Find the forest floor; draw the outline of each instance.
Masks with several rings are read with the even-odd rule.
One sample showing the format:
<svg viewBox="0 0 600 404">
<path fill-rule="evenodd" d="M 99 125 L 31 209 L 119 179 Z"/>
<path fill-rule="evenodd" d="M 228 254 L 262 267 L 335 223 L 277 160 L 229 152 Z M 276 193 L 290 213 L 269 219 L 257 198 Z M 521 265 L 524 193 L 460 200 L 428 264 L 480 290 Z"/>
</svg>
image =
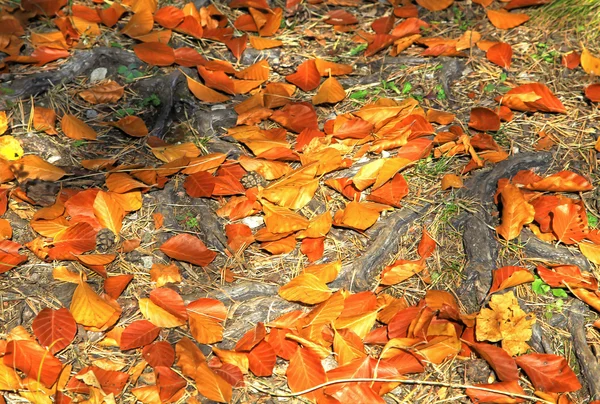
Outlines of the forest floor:
<svg viewBox="0 0 600 404">
<path fill-rule="evenodd" d="M 0 143 L 3 216 L 0 245 L 0 377 L 0 402 L 69 402 L 110 403 L 211 402 L 374 402 L 415 403 L 470 402 L 478 393 L 466 388 L 485 383 L 531 402 L 537 391 L 542 402 L 588 403 L 600 397 L 600 342 L 600 293 L 582 299 L 577 285 L 561 278 L 555 286 L 536 267 L 574 264 L 585 272 L 574 277 L 597 286 L 600 253 L 586 253 L 579 243 L 596 244 L 600 209 L 597 154 L 600 129 L 599 90 L 593 103 L 584 90 L 598 81 L 600 59 L 592 74 L 577 63 L 584 47 L 593 55 L 600 56 L 600 5 L 589 0 L 557 0 L 510 11 L 527 14 L 531 19 L 511 29 L 499 29 L 486 17 L 486 8 L 474 1 L 363 2 L 351 1 L 300 2 L 291 8 L 279 1 L 240 0 L 236 9 L 221 1 L 196 1 L 198 22 L 207 33 L 212 23 L 235 28 L 236 37 L 260 21 L 268 25 L 280 6 L 284 16 L 268 38 L 282 43 L 267 50 L 257 43 L 231 43 L 172 30 L 170 48 L 195 48 L 205 59 L 174 55 L 176 64 L 159 62 L 170 50 L 137 48 L 140 36 L 166 30 L 175 13 L 155 11 L 149 32 L 127 23 L 153 4 L 151 0 L 131 0 L 112 28 L 94 8 L 107 9 L 117 2 L 71 2 L 55 17 L 18 9 L 18 1 L 0 5 L 0 72 L 0 108 L 5 110 L 7 126 Z M 529 169 L 541 177 L 572 170 L 594 186 L 585 188 L 531 189 L 557 199 L 568 196 L 582 236 L 576 240 L 559 235 L 547 211 L 519 224 L 517 236 L 506 238 L 496 227 L 508 220 L 494 198 L 499 180 Z M 520 387 L 506 385 L 494 362 L 468 344 L 500 341 L 511 357 L 533 352 L 562 356 L 583 386 L 552 391 L 553 368 L 538 382 L 520 363 Z M 495 340 L 475 338 L 475 320 L 496 296 L 513 294 L 526 315 L 529 348 L 515 351 L 504 345 L 511 333 Z M 331 374 L 331 370 L 367 357 L 389 359 L 383 353 L 397 350 L 419 361 L 405 373 L 399 363 L 384 376 L 397 384 L 338 384 L 300 397 L 284 395 L 343 377 L 377 377 L 377 371 Z M 494 130 L 495 115 L 472 116 L 479 106 L 496 112 L 506 92 L 531 82 L 544 84 L 564 107 L 563 113 L 516 110 Z M 346 95 L 339 101 L 335 89 L 272 87 L 280 98 L 270 106 L 264 96 L 268 83 L 293 83 L 299 65 L 316 58 L 351 67 L 350 73 L 335 76 Z M 383 110 L 408 108 L 413 136 L 383 150 L 371 147 L 381 138 L 372 134 L 396 117 Z M 307 312 L 342 295 L 347 300 L 346 307 L 310 333 L 297 310 Z M 390 33 L 416 11 L 422 25 L 406 24 L 423 38 L 391 57 Z M 346 118 L 354 119 L 376 102 L 383 114 L 369 118 L 369 133 L 345 138 L 335 135 Z M 262 60 L 268 61 L 269 75 L 248 91 L 232 90 L 263 74 L 237 75 L 237 85 L 228 76 Z M 513 49 L 508 68 L 488 60 L 485 50 L 499 41 Z M 58 337 L 70 340 L 55 353 L 60 371 L 49 370 L 47 359 L 32 360 Z M 379 174 L 390 185 L 371 206 L 364 202 Z M 317 118 L 294 115 L 285 104 L 306 102 Z M 407 161 L 390 173 L 380 166 L 362 169 L 384 158 Z M 158 6 L 192 10 L 184 1 L 159 1 Z M 344 10 L 358 21 L 338 13 L 338 25 L 326 21 L 331 10 Z M 29 10 L 61 3 L 21 0 Z M 519 198 L 540 198 L 517 181 Z M 144 121 L 140 134 L 139 122 L 106 125 L 133 115 Z M 301 85 L 314 80 L 315 71 L 299 71 Z M 315 267 L 309 280 L 303 269 L 321 263 L 334 277 Z M 456 40 L 476 31 L 471 40 L 458 52 Z M 186 238 L 160 248 L 177 235 L 194 236 L 201 246 Z M 205 85 L 193 95 L 187 76 Z M 407 309 L 403 331 L 390 331 Z M 432 12 L 422 5 L 449 3 L 449 7 Z M 185 337 L 197 341 L 196 350 L 179 342 Z M 166 352 L 159 353 L 155 340 L 168 342 Z M 370 53 L 374 40 L 390 42 Z M 490 1 L 489 9 L 498 10 L 507 3 Z M 301 134 L 309 149 L 297 149 Z M 333 102 L 316 103 L 315 93 Z M 210 298 L 223 303 L 212 311 Z M 63 121 L 55 128 L 52 111 Z M 39 58 L 24 58 L 37 48 Z M 69 57 L 52 60 L 59 50 Z M 105 78 L 118 84 L 107 90 Z M 323 364 L 308 363 L 316 354 Z M 330 75 L 316 75 L 318 85 Z M 18 348 L 14 341 L 34 341 Z M 306 376 L 289 376 L 304 368 Z M 499 293 L 489 293 L 493 282 Z"/>
</svg>

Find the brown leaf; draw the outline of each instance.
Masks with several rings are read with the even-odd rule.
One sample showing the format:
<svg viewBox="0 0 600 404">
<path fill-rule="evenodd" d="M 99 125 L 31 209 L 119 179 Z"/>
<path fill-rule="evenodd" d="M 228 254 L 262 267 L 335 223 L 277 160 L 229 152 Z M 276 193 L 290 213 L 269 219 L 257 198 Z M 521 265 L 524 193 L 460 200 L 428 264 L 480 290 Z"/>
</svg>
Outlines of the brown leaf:
<svg viewBox="0 0 600 404">
<path fill-rule="evenodd" d="M 509 184 L 501 191 L 502 213 L 501 225 L 496 227 L 496 231 L 506 240 L 511 240 L 519 236 L 523 226 L 533 221 L 535 213 L 533 206 L 526 202 L 521 191 L 514 185 Z"/>
<path fill-rule="evenodd" d="M 103 104 L 116 103 L 124 94 L 124 88 L 116 82 L 111 80 L 107 80 L 86 90 L 79 92 L 79 96 L 88 102 L 95 105 L 98 104 Z"/>
<path fill-rule="evenodd" d="M 89 140 L 96 140 L 97 134 L 92 128 L 82 121 L 73 115 L 67 115 L 64 115 L 61 121 L 61 127 L 66 136 L 73 139 L 80 140 L 84 139 Z"/>
</svg>

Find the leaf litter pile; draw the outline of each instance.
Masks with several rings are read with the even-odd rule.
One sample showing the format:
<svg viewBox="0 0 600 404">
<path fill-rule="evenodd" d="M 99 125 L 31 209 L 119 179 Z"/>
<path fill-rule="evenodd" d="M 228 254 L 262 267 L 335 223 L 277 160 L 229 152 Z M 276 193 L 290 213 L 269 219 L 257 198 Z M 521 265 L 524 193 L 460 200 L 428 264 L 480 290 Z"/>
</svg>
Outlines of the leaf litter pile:
<svg viewBox="0 0 600 404">
<path fill-rule="evenodd" d="M 431 0 L 371 2 L 344 0 L 194 2 L 23 0 L 0 5 L 0 240 L 0 358 L 0 402 L 171 403 L 288 401 L 325 403 L 440 402 L 510 403 L 589 403 L 600 399 L 600 292 L 598 288 L 600 237 L 595 187 L 600 70 L 600 42 L 582 26 L 541 25 L 543 11 L 562 2 L 547 0 Z"/>
</svg>

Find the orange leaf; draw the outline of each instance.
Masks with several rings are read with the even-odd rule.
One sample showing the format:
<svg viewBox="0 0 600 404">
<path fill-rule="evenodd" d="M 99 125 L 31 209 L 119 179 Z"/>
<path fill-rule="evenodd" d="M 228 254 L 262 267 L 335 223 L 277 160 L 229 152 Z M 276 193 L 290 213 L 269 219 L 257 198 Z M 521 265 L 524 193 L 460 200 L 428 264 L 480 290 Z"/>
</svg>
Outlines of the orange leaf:
<svg viewBox="0 0 600 404">
<path fill-rule="evenodd" d="M 134 46 L 133 49 L 138 58 L 150 65 L 159 66 L 169 66 L 175 62 L 175 56 L 173 48 L 172 48 L 166 44 L 158 42 L 146 42 Z"/>
<path fill-rule="evenodd" d="M 224 322 L 227 316 L 227 310 L 224 304 L 216 299 L 206 298 L 202 298 L 188 304 L 187 311 L 189 316 L 190 332 L 198 342 L 205 344 L 210 344 L 221 341 L 223 336 L 223 327 L 222 322 Z"/>
<path fill-rule="evenodd" d="M 430 11 L 439 11 L 443 10 L 447 8 L 451 5 L 453 4 L 454 0 L 417 0 L 417 5 L 418 3 L 421 7 L 425 8 Z"/>
<path fill-rule="evenodd" d="M 202 101 L 210 103 L 215 103 L 229 101 L 229 97 L 222 94 L 204 85 L 199 82 L 194 80 L 186 75 L 189 90 L 193 93 L 195 97 Z"/>
<path fill-rule="evenodd" d="M 305 238 L 302 240 L 300 249 L 301 253 L 307 256 L 309 262 L 313 262 L 322 258 L 324 253 L 324 237 L 320 237 L 318 238 Z"/>
<path fill-rule="evenodd" d="M 197 39 L 202 39 L 204 32 L 203 28 L 195 17 L 190 15 L 186 15 L 183 20 L 174 30 L 183 34 L 189 35 Z"/>
<path fill-rule="evenodd" d="M 34 106 L 34 110 L 33 125 L 35 130 L 45 132 L 51 135 L 57 134 L 55 127 L 56 117 L 56 113 L 51 109 L 46 108 L 38 106 Z"/>
<path fill-rule="evenodd" d="M 486 58 L 493 63 L 501 67 L 506 69 L 510 68 L 513 53 L 512 48 L 508 43 L 501 42 L 492 46 L 487 50 L 486 54 Z"/>
<path fill-rule="evenodd" d="M 154 370 L 156 374 L 156 385 L 159 390 L 159 397 L 162 402 L 174 402 L 179 400 L 175 399 L 180 391 L 182 391 L 187 385 L 186 380 L 170 368 L 169 366 L 156 366 Z"/>
<path fill-rule="evenodd" d="M 172 29 L 178 26 L 183 20 L 185 16 L 182 10 L 176 7 L 172 6 L 165 6 L 156 11 L 154 15 L 154 18 L 157 23 L 167 29 Z"/>
<path fill-rule="evenodd" d="M 174 259 L 191 263 L 200 266 L 206 266 L 212 262 L 216 256 L 216 252 L 207 249 L 203 242 L 198 238 L 187 233 L 183 233 L 172 237 L 164 243 L 160 248 L 165 254 Z"/>
<path fill-rule="evenodd" d="M 80 140 L 84 139 L 91 140 L 96 140 L 97 134 L 94 130 L 85 123 L 76 117 L 72 115 L 64 115 L 61 121 L 61 127 L 66 136 L 73 139 Z"/>
<path fill-rule="evenodd" d="M 195 377 L 197 389 L 201 394 L 211 400 L 224 403 L 230 403 L 232 396 L 232 386 L 220 376 L 211 370 L 205 362 L 201 362 L 197 365 Z"/>
<path fill-rule="evenodd" d="M 517 237 L 520 233 L 523 225 L 533 222 L 535 211 L 533 206 L 526 202 L 521 191 L 516 186 L 509 184 L 501 191 L 502 213 L 501 225 L 496 227 L 496 231 L 506 240 L 511 240 Z"/>
<path fill-rule="evenodd" d="M 149 9 L 145 9 L 137 12 L 131 17 L 129 21 L 121 31 L 121 33 L 130 37 L 135 38 L 135 37 L 147 34 L 151 31 L 153 27 L 154 21 L 152 13 Z"/>
<path fill-rule="evenodd" d="M 45 308 L 35 317 L 32 323 L 32 328 L 34 335 L 39 339 L 40 343 L 48 348 L 53 355 L 69 345 L 73 340 L 77 332 L 77 325 L 71 313 L 65 308 L 54 310 L 49 308 Z"/>
<path fill-rule="evenodd" d="M 401 174 L 396 174 L 391 180 L 381 187 L 373 191 L 368 195 L 367 200 L 384 204 L 396 207 L 400 207 L 400 201 L 409 193 L 408 184 Z"/>
<path fill-rule="evenodd" d="M 316 105 L 326 103 L 336 103 L 343 100 L 346 96 L 345 91 L 339 82 L 334 77 L 330 77 L 325 80 L 319 89 L 316 95 L 312 99 L 313 104 Z"/>
<path fill-rule="evenodd" d="M 543 112 L 566 113 L 566 110 L 560 100 L 554 96 L 548 87 L 540 83 L 528 83 L 510 90 L 502 96 L 495 100 L 500 100 L 502 104 L 514 110 L 533 112 L 539 111 Z"/>
<path fill-rule="evenodd" d="M 334 225 L 348 227 L 356 230 L 363 231 L 372 226 L 379 218 L 381 211 L 393 209 L 386 205 L 370 202 L 351 202 L 347 204 L 345 209 L 339 210 L 335 213 L 333 221 Z"/>
<path fill-rule="evenodd" d="M 142 352 L 142 356 L 147 363 L 154 368 L 158 366 L 165 366 L 169 367 L 172 366 L 175 360 L 175 351 L 169 342 L 165 341 L 158 341 L 146 346 L 145 346 Z"/>
<path fill-rule="evenodd" d="M 583 48 L 580 60 L 581 65 L 584 71 L 588 74 L 597 76 L 600 75 L 600 58 L 593 56 L 584 46 Z"/>
<path fill-rule="evenodd" d="M 156 326 L 149 321 L 145 320 L 139 320 L 133 322 L 127 326 L 121 335 L 120 349 L 124 351 L 145 346 L 149 344 L 157 338 L 160 332 L 161 328 Z"/>
<path fill-rule="evenodd" d="M 95 198 L 93 206 L 95 215 L 102 226 L 111 230 L 115 235 L 119 234 L 122 226 L 122 222 L 125 215 L 125 211 L 121 206 L 108 192 L 100 191 Z"/>
<path fill-rule="evenodd" d="M 555 288 L 561 288 L 567 286 L 571 288 L 581 288 L 596 291 L 598 288 L 598 282 L 589 272 L 582 273 L 579 267 L 572 265 L 564 265 L 556 267 L 550 270 L 538 264 L 537 269 L 538 273 L 544 282 Z"/>
<path fill-rule="evenodd" d="M 113 299 L 117 299 L 122 293 L 133 278 L 133 275 L 118 275 L 116 276 L 112 276 L 108 278 L 104 281 L 104 289 L 105 293 Z"/>
<path fill-rule="evenodd" d="M 113 80 L 107 80 L 103 82 L 79 93 L 79 96 L 88 102 L 95 105 L 100 104 L 116 103 L 124 94 L 124 88 Z"/>
<path fill-rule="evenodd" d="M 524 268 L 516 266 L 506 266 L 493 271 L 493 279 L 489 294 L 511 287 L 513 287 L 524 283 L 533 282 L 535 278 L 529 271 Z"/>
<path fill-rule="evenodd" d="M 264 219 L 267 229 L 273 233 L 286 233 L 299 230 L 303 230 L 308 228 L 309 222 L 306 218 L 286 208 L 277 206 L 263 201 L 263 210 L 265 214 Z"/>
<path fill-rule="evenodd" d="M 422 259 L 425 259 L 431 256 L 435 250 L 436 246 L 436 242 L 430 235 L 426 228 L 424 227 L 422 232 L 422 236 L 417 249 L 417 252 Z"/>
<path fill-rule="evenodd" d="M 391 265 L 385 267 L 382 272 L 380 283 L 384 285 L 394 285 L 403 281 L 424 270 L 425 268 L 424 259 L 414 261 L 399 260 Z"/>
<path fill-rule="evenodd" d="M 529 20 L 529 16 L 525 14 L 514 13 L 510 13 L 505 10 L 501 9 L 499 10 L 487 10 L 487 14 L 488 18 L 493 25 L 497 28 L 506 30 L 513 28 L 522 24 Z"/>
<path fill-rule="evenodd" d="M 317 68 L 316 63 L 314 59 L 309 59 L 300 64 L 297 68 L 296 73 L 291 74 L 286 76 L 286 80 L 290 82 L 300 88 L 306 92 L 316 89 L 319 85 L 321 77 Z"/>
<path fill-rule="evenodd" d="M 249 39 L 251 45 L 254 49 L 259 50 L 270 49 L 284 45 L 282 41 L 273 39 L 265 38 L 254 36 L 250 36 Z"/>
<path fill-rule="evenodd" d="M 182 297 L 174 290 L 169 288 L 158 288 L 151 291 L 149 297 L 152 302 L 179 319 L 186 320 L 188 319 L 187 309 Z"/>
<path fill-rule="evenodd" d="M 314 60 L 315 62 L 315 66 L 317 70 L 322 77 L 334 76 L 350 74 L 353 70 L 353 67 L 350 65 L 342 64 L 331 62 L 318 58 Z"/>
<path fill-rule="evenodd" d="M 309 349 L 302 347 L 297 349 L 290 359 L 286 374 L 289 387 L 294 392 L 302 391 L 323 383 L 327 380 L 326 375 L 319 357 Z M 305 397 L 311 400 L 315 400 L 317 396 L 316 392 L 306 393 Z"/>
<path fill-rule="evenodd" d="M 227 238 L 229 247 L 237 254 L 243 252 L 248 246 L 254 242 L 254 237 L 250 228 L 246 225 L 241 223 L 235 224 L 227 224 L 225 227 L 225 231 Z"/>
<path fill-rule="evenodd" d="M 248 358 L 250 370 L 257 376 L 263 376 L 267 377 L 272 375 L 276 360 L 276 356 L 275 352 L 269 343 L 263 340 L 248 353 Z"/>
<path fill-rule="evenodd" d="M 600 102 L 600 84 L 596 83 L 585 87 L 585 95 L 590 101 L 595 102 Z"/>
<path fill-rule="evenodd" d="M 12 340 L 7 343 L 3 360 L 4 364 L 19 370 L 29 377 L 40 382 L 46 387 L 49 388 L 55 383 L 62 369 L 62 363 L 46 350 L 39 345 L 35 341 L 25 340 Z"/>
<path fill-rule="evenodd" d="M 497 114 L 493 111 L 489 109 L 481 107 L 476 107 L 471 110 L 470 120 L 469 123 L 469 127 L 482 131 L 495 131 L 499 130 L 500 126 L 500 119 Z"/>
<path fill-rule="evenodd" d="M 114 123 L 110 124 L 120 129 L 127 134 L 134 137 L 144 137 L 148 135 L 148 130 L 143 120 L 136 116 L 127 116 Z"/>
<path fill-rule="evenodd" d="M 450 188 L 460 188 L 464 187 L 462 179 L 458 176 L 454 174 L 445 174 L 442 178 L 441 184 L 441 188 L 442 190 L 446 190 Z"/>
<path fill-rule="evenodd" d="M 577 204 L 564 204 L 555 207 L 552 211 L 552 229 L 558 240 L 566 244 L 574 244 L 582 240 L 588 232 L 587 217 L 581 206 Z"/>
<path fill-rule="evenodd" d="M 79 254 L 94 249 L 96 244 L 96 233 L 90 224 L 81 221 L 70 226 L 56 235 L 53 242 L 54 247 L 50 249 L 49 253 L 51 258 L 56 259 L 65 259 L 70 260 L 74 259 L 74 255 Z"/>
<path fill-rule="evenodd" d="M 156 304 L 150 298 L 143 298 L 138 300 L 140 311 L 145 318 L 157 327 L 166 328 L 172 328 L 181 326 L 185 324 L 186 320 L 172 314 Z"/>
<path fill-rule="evenodd" d="M 592 190 L 593 186 L 585 177 L 570 171 L 562 171 L 526 185 L 525 186 L 526 189 L 537 191 L 566 192 L 580 192 Z"/>
</svg>

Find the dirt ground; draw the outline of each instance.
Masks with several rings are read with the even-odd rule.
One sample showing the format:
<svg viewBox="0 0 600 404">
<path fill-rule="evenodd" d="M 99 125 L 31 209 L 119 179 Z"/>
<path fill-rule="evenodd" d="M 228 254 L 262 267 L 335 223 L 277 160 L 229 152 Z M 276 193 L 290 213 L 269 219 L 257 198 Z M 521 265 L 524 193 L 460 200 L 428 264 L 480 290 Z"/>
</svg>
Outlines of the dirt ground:
<svg viewBox="0 0 600 404">
<path fill-rule="evenodd" d="M 514 52 L 510 68 L 504 69 L 489 61 L 477 46 L 464 50 L 464 56 L 421 56 L 424 48 L 415 44 L 392 58 L 386 49 L 366 58 L 357 30 L 369 31 L 372 21 L 393 12 L 389 2 L 361 2 L 355 7 L 302 3 L 294 13 L 284 18 L 275 38 L 284 42 L 282 47 L 260 51 L 248 48 L 238 62 L 223 44 L 174 33 L 170 46 L 199 46 L 208 57 L 231 61 L 237 69 L 263 59 L 270 61 L 270 82 L 283 82 L 305 59 L 317 57 L 354 67 L 352 73 L 338 78 L 348 96 L 342 102 L 315 106 L 320 126 L 328 119 L 356 110 L 383 97 L 399 101 L 413 97 L 423 109 L 455 113 L 454 123 L 467 131 L 472 107 L 498 108 L 497 98 L 516 86 L 530 82 L 544 83 L 566 108 L 566 114 L 515 112 L 513 119 L 491 134 L 501 149 L 513 157 L 539 155 L 538 175 L 571 169 L 598 184 L 597 152 L 594 148 L 600 128 L 599 104 L 590 102 L 583 93 L 585 87 L 599 81 L 579 68 L 569 69 L 562 64 L 562 57 L 572 51 L 582 52 L 582 44 L 596 55 L 600 54 L 600 7 L 587 0 L 558 0 L 548 5 L 523 9 L 532 20 L 511 30 L 499 30 L 488 21 L 483 7 L 471 1 L 458 1 L 443 11 L 431 12 L 419 6 L 419 18 L 430 24 L 422 36 L 457 39 L 468 30 L 479 31 L 483 40 L 508 42 Z M 232 161 L 250 151 L 226 133 L 238 120 L 233 108 L 249 95 L 235 95 L 229 102 L 209 104 L 196 100 L 181 80 L 171 87 L 168 77 L 180 67 L 155 67 L 119 55 L 98 59 L 108 78 L 126 86 L 125 96 L 116 104 L 91 105 L 77 95 L 90 86 L 94 67 L 36 94 L 7 101 L 11 135 L 20 142 L 26 154 L 35 154 L 70 173 L 59 181 L 7 182 L 11 189 L 19 187 L 38 205 L 11 196 L 5 218 L 13 228 L 12 240 L 23 245 L 39 236 L 28 223 L 42 206 L 51 206 L 60 187 L 82 189 L 104 186 L 105 175 L 82 168 L 80 162 L 87 159 L 116 159 L 119 166 L 134 169 L 162 165 L 151 152 L 147 138 L 133 138 L 112 127 L 98 124 L 131 114 L 141 117 L 151 132 L 170 144 L 192 142 L 204 153 L 226 153 Z M 332 286 L 355 292 L 367 289 L 403 298 L 414 306 L 431 290 L 450 291 L 467 314 L 476 312 L 488 302 L 479 300 L 473 285 L 465 285 L 470 263 L 488 262 L 490 271 L 507 265 L 528 268 L 553 260 L 522 239 L 507 241 L 497 238 L 489 224 L 475 228 L 469 218 L 483 211 L 494 227 L 500 217 L 491 192 L 481 199 L 469 190 L 484 182 L 496 163 L 462 175 L 470 157 L 466 154 L 436 157 L 433 153 L 401 171 L 411 190 L 396 210 L 384 213 L 374 227 L 364 232 L 334 226 L 324 241 L 324 255 L 317 263 L 341 260 L 343 269 L 361 261 L 374 275 L 398 259 L 414 260 L 424 226 L 438 246 L 427 260 L 427 272 L 392 286 L 372 284 L 362 289 L 348 274 Z M 240 254 L 230 254 L 224 228 L 229 221 L 215 214 L 230 198 L 191 198 L 185 191 L 183 174 L 173 176 L 163 189 L 152 188 L 143 194 L 141 209 L 126 215 L 119 238 L 97 236 L 97 251 L 116 252 L 116 259 L 106 267 L 110 275 L 133 274 L 133 279 L 118 300 L 123 310 L 118 325 L 123 327 L 142 318 L 137 302 L 155 287 L 149 272 L 153 265 L 172 262 L 158 247 L 175 234 L 194 234 L 218 255 L 213 262 L 204 267 L 177 261 L 183 282 L 171 286 L 188 302 L 208 296 L 223 300 L 229 311 L 220 348 L 231 349 L 250 327 L 301 307 L 279 299 L 276 290 L 302 272 L 309 263 L 299 244 L 289 254 L 271 254 L 255 242 Z M 72 271 L 84 272 L 91 287 L 99 291 L 104 279 L 77 261 L 43 261 L 25 248 L 28 261 L 0 275 L 0 339 L 5 340 L 17 326 L 31 330 L 32 321 L 43 308 L 69 307 L 76 285 L 55 279 L 52 269 L 65 265 Z M 522 308 L 536 317 L 531 345 L 535 351 L 564 356 L 585 387 L 568 395 L 574 404 L 591 402 L 590 389 L 573 344 L 571 312 L 580 312 L 586 343 L 600 359 L 600 330 L 591 326 L 599 314 L 570 295 L 537 290 L 528 283 L 513 288 Z M 489 382 L 490 368 L 483 359 L 453 359 L 438 365 L 428 365 L 424 373 L 406 376 L 417 381 L 436 381 L 438 385 L 402 384 L 383 397 L 387 403 L 471 402 L 460 386 Z M 73 373 L 100 360 L 114 361 L 128 370 L 138 362 L 142 353 L 100 345 L 105 332 L 90 331 L 79 325 L 75 341 L 56 356 L 73 366 Z M 32 104 L 72 114 L 94 126 L 100 136 L 94 141 L 74 140 L 33 130 L 31 120 Z M 56 71 L 78 55 L 102 47 L 128 52 L 138 42 L 106 27 L 90 49 L 77 50 L 71 58 L 40 67 L 10 63 L 10 71 L 0 75 L 0 88 L 13 88 L 15 80 Z M 272 377 L 245 376 L 246 386 L 234 390 L 233 402 L 306 402 L 301 398 L 276 398 L 250 386 L 258 386 L 267 391 L 285 391 L 287 362 L 279 358 Z M 314 198 L 301 212 L 308 218 L 345 207 L 347 199 L 322 183 L 327 179 L 353 176 L 356 167 L 326 174 Z M 358 17 L 357 27 L 349 32 L 334 31 L 322 18 L 330 9 L 346 9 Z M 596 228 L 600 214 L 597 192 L 589 191 L 578 194 L 585 203 L 590 228 Z M 472 239 L 495 239 L 493 260 L 484 257 L 484 247 L 465 248 L 465 233 Z M 160 338 L 174 345 L 184 336 L 192 338 L 188 327 L 163 328 Z M 461 176 L 468 189 L 441 190 L 441 180 L 447 173 Z M 598 269 L 573 248 L 559 250 L 598 277 Z M 383 241 L 380 235 L 397 220 L 397 212 L 414 215 Z M 213 3 L 231 22 L 244 12 L 217 0 Z M 241 181 L 245 188 L 271 183 L 258 176 L 246 174 Z M 138 402 L 129 384 L 115 402 Z M 42 29 L 49 19 L 31 19 L 25 34 Z M 124 240 L 140 240 L 139 246 L 128 253 L 119 251 Z M 197 388 L 191 379 L 186 392 L 178 402 L 190 402 Z M 294 102 L 310 101 L 315 92 L 296 91 Z M 4 394 L 8 403 L 30 402 L 16 393 Z M 178 0 L 158 3 L 182 8 L 186 3 Z M 156 230 L 154 214 L 164 216 L 163 226 Z M 279 127 L 271 121 L 263 121 L 263 129 Z M 205 355 L 212 353 L 210 345 L 199 345 Z M 182 67 L 182 72 L 198 77 L 194 69 Z M 435 125 L 436 132 L 447 131 L 449 125 Z M 364 163 L 380 157 L 375 154 L 366 154 Z M 534 394 L 530 383 L 524 383 L 528 395 Z M 387 244 L 375 252 L 373 243 Z M 198 395 L 199 402 L 213 402 Z"/>
</svg>

